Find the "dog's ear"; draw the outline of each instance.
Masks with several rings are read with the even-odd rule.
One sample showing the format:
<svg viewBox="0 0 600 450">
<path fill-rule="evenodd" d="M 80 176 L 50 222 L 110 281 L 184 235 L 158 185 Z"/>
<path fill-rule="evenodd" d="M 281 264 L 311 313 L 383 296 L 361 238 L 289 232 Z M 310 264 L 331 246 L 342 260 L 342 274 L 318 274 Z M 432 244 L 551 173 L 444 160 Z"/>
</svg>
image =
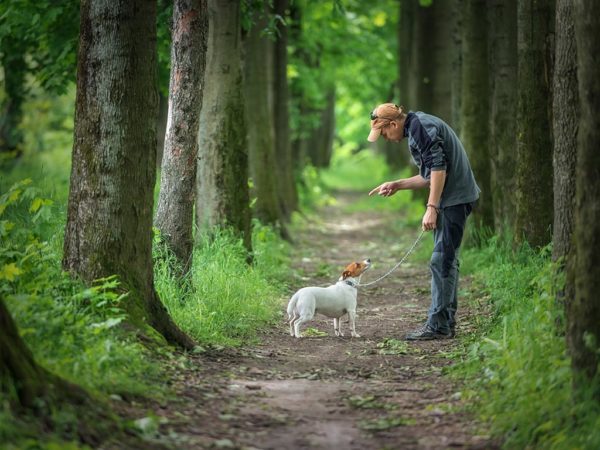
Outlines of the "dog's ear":
<svg viewBox="0 0 600 450">
<path fill-rule="evenodd" d="M 351 272 L 348 270 L 344 270 L 342 274 L 342 279 L 345 279 L 351 276 Z"/>
</svg>

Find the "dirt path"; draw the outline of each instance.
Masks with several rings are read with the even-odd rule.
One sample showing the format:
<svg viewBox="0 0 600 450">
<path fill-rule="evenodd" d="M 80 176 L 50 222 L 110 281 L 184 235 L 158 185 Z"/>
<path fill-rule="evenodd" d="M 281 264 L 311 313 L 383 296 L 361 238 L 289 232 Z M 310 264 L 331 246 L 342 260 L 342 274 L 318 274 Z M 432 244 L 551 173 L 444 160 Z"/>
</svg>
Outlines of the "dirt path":
<svg viewBox="0 0 600 450">
<path fill-rule="evenodd" d="M 444 368 L 451 364 L 460 348 L 456 340 L 407 343 L 401 340 L 405 333 L 423 322 L 429 303 L 429 274 L 426 262 L 410 262 L 374 287 L 360 289 L 357 328 L 362 338 L 334 337 L 331 320 L 320 317 L 308 325 L 328 334 L 298 340 L 289 336 L 284 319 L 261 337 L 261 343 L 244 349 L 197 356 L 180 371 L 174 385 L 178 395 L 176 401 L 157 406 L 155 413 L 162 418 L 163 442 L 176 448 L 305 449 L 391 449 L 498 448 L 461 409 L 461 387 L 444 375 Z M 347 194 L 339 194 L 340 204 L 322 210 L 318 221 L 296 235 L 294 267 L 298 274 L 289 282 L 293 290 L 308 285 L 321 285 L 335 280 L 343 267 L 349 262 L 370 257 L 375 265 L 363 281 L 373 280 L 393 265 L 412 243 L 418 230 L 399 237 L 396 217 L 389 213 L 345 213 L 342 208 L 354 198 Z M 458 333 L 468 333 L 473 312 L 461 304 Z M 428 238 L 420 245 L 430 245 Z M 315 278 L 314 273 L 328 274 Z"/>
</svg>

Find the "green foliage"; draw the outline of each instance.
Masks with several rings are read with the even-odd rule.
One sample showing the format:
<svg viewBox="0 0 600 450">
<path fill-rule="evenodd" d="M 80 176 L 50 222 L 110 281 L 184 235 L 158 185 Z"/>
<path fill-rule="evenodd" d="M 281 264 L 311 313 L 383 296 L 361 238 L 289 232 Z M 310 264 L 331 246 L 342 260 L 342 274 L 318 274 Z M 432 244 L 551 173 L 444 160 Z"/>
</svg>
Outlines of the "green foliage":
<svg viewBox="0 0 600 450">
<path fill-rule="evenodd" d="M 509 242 L 494 237 L 483 247 L 467 251 L 464 256 L 463 272 L 473 271 L 479 295 L 489 297 L 494 310 L 491 319 L 479 323 L 486 331 L 484 335 L 476 338 L 470 347 L 466 360 L 458 373 L 465 375 L 474 388 L 466 396 L 477 403 L 476 409 L 491 426 L 493 433 L 505 437 L 505 448 L 582 449 L 600 448 L 600 405 L 590 400 L 575 401 L 571 387 L 572 379 L 569 359 L 566 351 L 563 306 L 556 302 L 555 295 L 562 282 L 550 260 L 549 248 L 537 252 L 525 246 L 513 252 Z"/>
<path fill-rule="evenodd" d="M 4 0 L 0 5 L 0 48 L 2 52 L 2 64 L 5 70 L 10 70 L 10 59 L 19 55 L 28 55 L 27 71 L 33 74 L 45 89 L 58 93 L 63 93 L 69 82 L 75 80 L 76 53 L 78 41 L 79 25 L 79 1 L 58 2 L 49 0 Z"/>
<path fill-rule="evenodd" d="M 159 373 L 156 365 L 148 361 L 146 353 L 140 344 L 127 337 L 119 325 L 126 315 L 119 306 L 124 296 L 115 277 L 99 280 L 91 287 L 86 287 L 61 270 L 60 233 L 55 232 L 63 223 L 53 218 L 54 203 L 27 179 L 14 185 L 0 196 L 0 290 L 25 342 L 33 352 L 36 361 L 51 371 L 92 391 L 127 394 L 143 394 Z"/>
<path fill-rule="evenodd" d="M 393 93 L 396 76 L 396 32 L 395 27 L 398 8 L 397 2 L 390 0 L 375 2 L 362 2 L 358 0 L 314 2 L 303 0 L 294 3 L 294 8 L 299 11 L 290 21 L 290 52 L 288 72 L 291 95 L 291 126 L 294 137 L 305 137 L 308 131 L 319 127 L 319 111 L 325 107 L 327 94 L 334 86 L 336 91 L 337 127 L 340 138 L 345 142 L 365 142 L 365 128 L 368 124 L 368 114 L 375 104 L 387 99 Z"/>
<path fill-rule="evenodd" d="M 239 345 L 256 335 L 257 330 L 272 322 L 282 311 L 281 296 L 285 287 L 283 270 L 286 259 L 286 246 L 272 229 L 255 224 L 253 234 L 254 259 L 252 266 L 247 263 L 247 255 L 242 241 L 227 230 L 216 230 L 210 235 L 202 236 L 194 251 L 193 269 L 183 279 L 177 278 L 173 270 L 174 258 L 157 237 L 155 241 L 155 283 L 157 291 L 170 314 L 178 325 L 201 343 L 221 345 Z"/>
</svg>

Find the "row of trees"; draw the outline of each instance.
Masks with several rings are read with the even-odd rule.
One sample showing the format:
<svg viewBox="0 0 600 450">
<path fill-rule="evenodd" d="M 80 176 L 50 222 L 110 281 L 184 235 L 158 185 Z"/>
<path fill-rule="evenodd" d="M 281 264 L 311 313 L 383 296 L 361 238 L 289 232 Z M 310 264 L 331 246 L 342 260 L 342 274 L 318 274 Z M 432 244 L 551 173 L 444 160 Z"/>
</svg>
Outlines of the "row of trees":
<svg viewBox="0 0 600 450">
<path fill-rule="evenodd" d="M 478 226 L 499 232 L 508 227 L 517 240 L 539 248 L 553 241 L 553 258 L 558 262 L 560 271 L 568 268 L 566 288 L 558 294 L 560 308 L 565 305 L 568 324 L 567 338 L 575 372 L 588 381 L 598 375 L 600 332 L 600 304 L 596 301 L 598 284 L 598 257 L 597 221 L 600 208 L 598 179 L 600 168 L 598 146 L 598 64 L 595 57 L 599 44 L 598 2 L 582 0 L 503 0 L 433 1 L 428 7 L 410 0 L 400 1 L 400 79 L 398 89 L 405 106 L 439 115 L 458 131 L 469 154 L 482 194 L 475 217 Z"/>
<path fill-rule="evenodd" d="M 240 2 L 233 0 L 178 0 L 174 1 L 168 112 L 158 208 L 153 218 L 158 108 L 157 3 L 138 0 L 116 4 L 108 0 L 88 0 L 81 2 L 73 159 L 63 263 L 66 269 L 88 281 L 117 273 L 131 294 L 127 299 L 131 321 L 143 330 L 149 325 L 171 342 L 190 349 L 194 344 L 172 321 L 154 291 L 151 252 L 153 220 L 173 250 L 184 271 L 190 266 L 193 243 L 193 222 L 199 231 L 210 231 L 214 226 L 233 228 L 251 252 L 250 216 L 279 227 L 285 236 L 285 222 L 297 205 L 294 176 L 305 155 L 319 166 L 327 163 L 334 121 L 335 89 L 335 75 L 313 79 L 324 90 L 316 102 L 310 102 L 301 84 L 292 82 L 288 88 L 289 57 L 318 74 L 322 63 L 316 56 L 327 44 L 304 48 L 303 15 L 316 13 L 305 4 L 276 0 L 270 12 L 266 2 Z M 471 154 L 474 170 L 484 192 L 477 222 L 490 228 L 509 223 L 518 237 L 538 246 L 549 242 L 552 211 L 565 227 L 554 226 L 555 258 L 571 262 L 565 297 L 569 322 L 569 339 L 575 370 L 590 378 L 597 374 L 600 311 L 595 303 L 598 206 L 597 116 L 593 114 L 599 91 L 593 58 L 598 47 L 598 6 L 593 0 L 563 1 L 503 0 L 435 1 L 427 7 L 413 0 L 401 0 L 398 39 L 399 76 L 379 81 L 381 99 L 398 91 L 406 106 L 438 114 L 459 130 Z M 15 370 L 26 362 L 5 349 L 16 348 L 18 336 L 2 336 L 2 375 L 15 379 L 17 388 L 27 393 L 30 370 Z M 314 117 L 318 126 L 303 127 L 298 117 Z M 365 67 L 366 80 L 374 85 L 376 67 Z M 392 162 L 398 153 L 385 148 Z M 251 211 L 249 196 L 257 198 Z M 562 166 L 562 159 L 577 163 Z M 490 16 L 490 26 L 480 19 Z M 281 20 L 290 18 L 288 29 Z"/>
<path fill-rule="evenodd" d="M 321 153 L 308 151 L 315 142 L 325 142 L 331 148 L 333 120 L 321 124 L 324 109 L 333 118 L 333 94 L 327 93 L 327 108 L 317 108 L 322 98 L 314 94 L 315 101 L 296 100 L 304 117 L 313 118 L 310 126 L 299 123 L 292 138 L 289 91 L 301 96 L 305 90 L 301 82 L 288 88 L 288 33 L 296 36 L 296 59 L 311 66 L 319 49 L 302 50 L 300 43 L 307 37 L 302 30 L 303 3 L 295 3 L 292 8 L 286 0 L 271 2 L 240 2 L 236 0 L 175 0 L 172 10 L 172 37 L 167 119 L 161 168 L 161 187 L 156 213 L 153 218 L 153 191 L 156 179 L 159 105 L 160 45 L 164 24 L 156 21 L 165 11 L 163 2 L 134 1 L 117 4 L 108 0 L 82 0 L 79 13 L 77 68 L 74 141 L 63 262 L 64 269 L 88 282 L 117 273 L 128 294 L 126 302 L 130 322 L 146 336 L 161 335 L 169 342 L 189 350 L 196 344 L 173 323 L 154 289 L 152 262 L 152 224 L 157 226 L 179 261 L 183 274 L 190 268 L 193 245 L 193 223 L 197 232 L 209 232 L 216 227 L 228 227 L 240 236 L 251 256 L 251 216 L 279 228 L 286 237 L 285 223 L 298 205 L 295 175 L 305 155 L 316 161 Z M 0 334 L 0 372 L 2 391 L 16 390 L 20 406 L 31 407 L 39 397 L 47 399 L 44 415 L 60 397 L 69 401 L 68 385 L 37 366 L 15 332 Z M 6 79 L 4 105 L 14 105 L 2 111 L 15 128 L 20 119 L 19 110 L 29 75 L 40 76 L 35 65 L 25 65 L 15 89 Z M 36 2 L 10 3 L 4 16 L 15 20 L 10 31 L 0 26 L 0 42 L 5 42 L 26 19 L 26 14 L 11 16 L 21 6 L 24 12 L 38 11 Z M 15 50 L 5 47 L 2 54 L 5 74 L 15 57 L 26 59 L 40 50 L 33 45 L 40 36 L 33 27 L 29 46 Z M 55 26 L 72 15 L 66 13 L 50 3 L 46 5 Z M 64 89 L 69 77 L 62 70 L 48 89 Z M 15 329 L 7 309 L 2 307 L 0 315 L 8 330 Z M 18 139 L 1 149 L 20 152 Z M 62 61 L 59 68 L 67 70 L 74 58 Z M 77 402 L 86 395 L 78 390 Z M 256 200 L 251 208 L 250 192 Z"/>
</svg>

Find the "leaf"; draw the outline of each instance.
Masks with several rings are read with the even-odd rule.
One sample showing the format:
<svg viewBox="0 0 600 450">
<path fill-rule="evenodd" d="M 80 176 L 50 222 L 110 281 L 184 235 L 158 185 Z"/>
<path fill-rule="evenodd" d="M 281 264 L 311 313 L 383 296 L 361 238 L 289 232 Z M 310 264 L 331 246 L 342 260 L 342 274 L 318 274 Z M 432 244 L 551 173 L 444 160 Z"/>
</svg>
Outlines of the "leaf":
<svg viewBox="0 0 600 450">
<path fill-rule="evenodd" d="M 23 273 L 22 270 L 17 267 L 16 267 L 15 263 L 11 263 L 9 264 L 5 264 L 1 270 L 0 271 L 0 279 L 5 279 L 9 281 L 14 281 L 17 276 Z"/>
<path fill-rule="evenodd" d="M 44 200 L 38 197 L 34 199 L 30 206 L 29 210 L 31 213 L 35 213 L 42 205 L 43 201 Z"/>
</svg>

